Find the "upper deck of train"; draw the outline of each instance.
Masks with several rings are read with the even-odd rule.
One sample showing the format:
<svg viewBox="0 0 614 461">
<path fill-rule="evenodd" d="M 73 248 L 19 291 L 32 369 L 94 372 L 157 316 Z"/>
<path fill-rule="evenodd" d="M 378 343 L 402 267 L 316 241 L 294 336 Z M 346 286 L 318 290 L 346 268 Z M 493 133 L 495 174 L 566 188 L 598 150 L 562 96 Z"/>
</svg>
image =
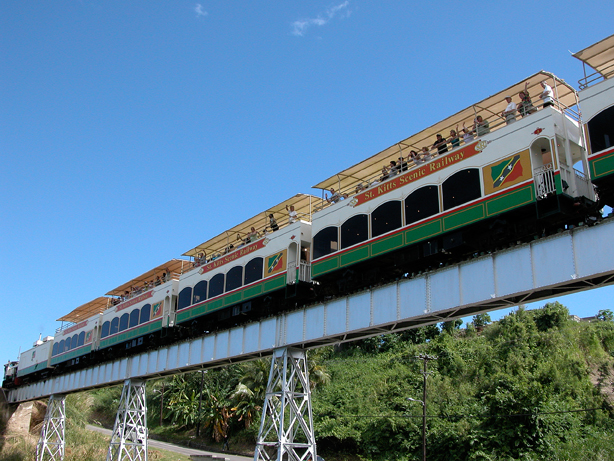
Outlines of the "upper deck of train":
<svg viewBox="0 0 614 461">
<path fill-rule="evenodd" d="M 378 153 L 316 184 L 312 187 L 321 190 L 323 194 L 333 188 L 338 195 L 347 198 L 359 193 L 375 183 L 380 183 L 382 178 L 382 167 L 394 162 L 402 162 L 404 171 L 417 170 L 420 166 L 408 160 L 412 151 L 422 153 L 425 146 L 432 160 L 442 156 L 433 145 L 440 133 L 448 143 L 448 152 L 444 155 L 451 157 L 465 146 L 463 138 L 463 127 L 472 130 L 476 117 L 481 116 L 488 124 L 488 134 L 483 136 L 490 141 L 506 133 L 498 130 L 510 130 L 505 120 L 500 114 L 505 110 L 507 105 L 506 96 L 510 96 L 517 103 L 519 92 L 527 90 L 536 109 L 541 109 L 542 103 L 539 97 L 543 90 L 540 84 L 544 80 L 553 88 L 555 101 L 552 107 L 557 115 L 564 115 L 570 124 L 578 128 L 580 124 L 580 115 L 578 109 L 578 96 L 576 90 L 566 82 L 553 74 L 542 70 L 476 103 L 433 125 L 398 142 Z M 537 119 L 532 113 L 530 117 L 519 117 L 513 128 L 518 128 L 520 123 L 526 124 Z M 459 138 L 458 146 L 450 145 L 450 130 L 455 130 Z M 572 152 L 574 164 L 581 159 L 581 146 Z M 322 199 L 318 210 L 330 205 Z M 483 137 L 477 132 L 477 138 Z M 581 133 L 577 130 L 578 138 Z M 320 217 L 316 215 L 316 220 Z"/>
</svg>

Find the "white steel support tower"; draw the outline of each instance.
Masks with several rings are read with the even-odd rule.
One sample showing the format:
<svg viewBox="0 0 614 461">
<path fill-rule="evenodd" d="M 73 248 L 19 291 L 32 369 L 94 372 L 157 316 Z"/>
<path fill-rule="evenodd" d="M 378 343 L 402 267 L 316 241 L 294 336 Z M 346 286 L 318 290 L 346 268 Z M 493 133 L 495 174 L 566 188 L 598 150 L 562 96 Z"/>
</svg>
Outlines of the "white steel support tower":
<svg viewBox="0 0 614 461">
<path fill-rule="evenodd" d="M 254 457 L 254 461 L 305 461 L 311 459 L 316 459 L 316 448 L 313 424 L 311 397 L 306 355 L 304 350 L 288 348 L 274 350 L 266 393 L 261 423 Z"/>
<path fill-rule="evenodd" d="M 124 382 L 124 384 L 121 397 L 107 456 L 107 461 L 147 461 L 147 429 L 145 387 L 145 380 L 129 379 Z"/>
<path fill-rule="evenodd" d="M 49 460 L 50 461 L 58 461 L 63 460 L 65 452 L 65 395 L 51 395 L 48 404 L 39 440 L 37 446 L 37 461 Z"/>
</svg>

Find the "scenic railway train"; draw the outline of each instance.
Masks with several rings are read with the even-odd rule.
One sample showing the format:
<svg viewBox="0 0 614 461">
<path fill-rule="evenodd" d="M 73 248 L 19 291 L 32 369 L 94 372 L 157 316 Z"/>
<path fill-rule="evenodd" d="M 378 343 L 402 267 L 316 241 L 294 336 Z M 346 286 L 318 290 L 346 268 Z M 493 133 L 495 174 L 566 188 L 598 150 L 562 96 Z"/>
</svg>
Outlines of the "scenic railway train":
<svg viewBox="0 0 614 461">
<path fill-rule="evenodd" d="M 551 73 L 540 71 L 411 136 L 313 186 L 322 191 L 321 197 L 297 194 L 213 238 L 131 280 L 59 318 L 62 323 L 53 336 L 39 337 L 33 347 L 5 365 L 3 387 L 11 388 L 71 370 L 249 322 L 418 274 L 582 225 L 593 225 L 603 218 L 603 206 L 614 207 L 614 35 L 573 55 L 582 62 L 586 73 L 577 90 Z"/>
</svg>

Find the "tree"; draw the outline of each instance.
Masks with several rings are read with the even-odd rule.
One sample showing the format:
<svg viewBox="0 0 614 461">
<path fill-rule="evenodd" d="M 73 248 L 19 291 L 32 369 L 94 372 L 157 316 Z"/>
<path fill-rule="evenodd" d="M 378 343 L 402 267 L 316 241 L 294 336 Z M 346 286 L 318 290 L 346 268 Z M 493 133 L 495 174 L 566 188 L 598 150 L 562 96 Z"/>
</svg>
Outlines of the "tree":
<svg viewBox="0 0 614 461">
<path fill-rule="evenodd" d="M 442 331 L 444 331 L 450 334 L 453 334 L 454 330 L 458 330 L 462 324 L 464 322 L 460 319 L 456 319 L 456 320 L 447 321 L 441 323 L 441 327 Z"/>
<path fill-rule="evenodd" d="M 478 329 L 482 329 L 491 322 L 491 318 L 489 314 L 487 313 L 481 313 L 483 314 L 478 314 L 473 317 L 473 323 L 477 330 Z"/>
<path fill-rule="evenodd" d="M 607 309 L 599 310 L 599 311 L 597 315 L 597 318 L 603 321 L 610 321 L 608 322 L 614 321 L 614 314 L 611 310 Z"/>
</svg>

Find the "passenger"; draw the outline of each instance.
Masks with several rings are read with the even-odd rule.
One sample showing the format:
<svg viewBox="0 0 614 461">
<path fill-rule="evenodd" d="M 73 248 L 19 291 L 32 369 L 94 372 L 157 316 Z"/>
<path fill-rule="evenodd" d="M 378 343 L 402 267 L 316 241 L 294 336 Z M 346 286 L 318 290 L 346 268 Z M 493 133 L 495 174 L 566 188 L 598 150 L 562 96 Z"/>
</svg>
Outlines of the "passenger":
<svg viewBox="0 0 614 461">
<path fill-rule="evenodd" d="M 250 232 L 247 236 L 247 239 L 248 243 L 252 243 L 259 239 L 259 235 L 257 231 L 256 231 L 255 227 L 252 226 L 250 230 Z"/>
<path fill-rule="evenodd" d="M 326 197 L 326 201 L 329 203 L 333 203 L 334 204 L 340 201 L 341 199 L 341 195 L 332 188 L 330 188 L 330 192 L 331 194 L 330 199 L 327 195 Z"/>
<path fill-rule="evenodd" d="M 354 193 L 359 193 L 366 189 L 366 188 L 363 183 L 359 183 L 356 187 L 355 191 L 357 191 Z"/>
<path fill-rule="evenodd" d="M 408 159 L 408 161 L 412 161 L 415 165 L 416 163 L 417 165 L 416 160 L 419 159 L 419 155 L 415 150 L 411 150 Z"/>
<path fill-rule="evenodd" d="M 436 136 L 436 140 L 432 146 L 434 148 L 436 148 L 439 155 L 442 155 L 448 152 L 446 139 L 441 136 L 441 134 L 437 134 Z"/>
<path fill-rule="evenodd" d="M 158 286 L 162 284 L 162 282 L 159 275 L 158 277 L 157 275 L 155 282 L 155 286 Z"/>
<path fill-rule="evenodd" d="M 422 162 L 427 162 L 431 160 L 432 159 L 432 155 L 431 155 L 428 147 L 424 147 L 422 148 L 421 159 L 424 161 Z M 446 151 L 447 153 L 447 148 Z"/>
<path fill-rule="evenodd" d="M 398 158 L 398 164 L 400 167 L 399 169 L 401 173 L 407 171 L 408 167 L 408 163 L 406 158 L 405 160 L 402 156 Z"/>
<path fill-rule="evenodd" d="M 517 108 L 516 103 L 513 102 L 511 96 L 506 96 L 505 99 L 508 104 L 505 110 L 501 113 L 501 117 L 505 119 L 507 125 L 516 122 L 516 116 Z"/>
<path fill-rule="evenodd" d="M 537 111 L 537 110 L 533 105 L 531 101 L 530 96 L 528 92 L 528 82 L 525 82 L 525 89 L 519 93 L 520 100 L 519 107 L 519 111 L 522 117 L 529 115 Z"/>
<path fill-rule="evenodd" d="M 399 173 L 397 164 L 395 161 L 391 161 L 389 165 L 389 176 L 392 177 L 396 176 Z"/>
<path fill-rule="evenodd" d="M 541 107 L 553 106 L 554 102 L 554 97 L 552 88 L 545 82 L 547 81 L 543 81 L 540 83 L 543 89 L 543 91 L 540 96 L 540 99 L 544 100 L 543 101 L 543 106 Z"/>
<path fill-rule="evenodd" d="M 288 211 L 289 215 L 289 224 L 291 224 L 297 222 L 298 218 L 297 213 L 295 210 L 294 206 L 292 204 L 288 209 L 288 205 L 286 205 L 286 210 Z"/>
<path fill-rule="evenodd" d="M 277 222 L 273 215 L 274 214 L 269 214 L 269 224 L 271 228 L 272 232 L 279 230 L 279 227 Z"/>
<path fill-rule="evenodd" d="M 385 164 L 382 168 L 382 175 L 379 179 L 380 182 L 382 182 L 388 179 L 389 177 L 388 168 Z"/>
<path fill-rule="evenodd" d="M 454 149 L 460 146 L 460 141 L 459 136 L 457 132 L 458 128 L 458 124 L 456 130 L 452 129 L 450 131 L 450 139 L 449 141 L 452 149 Z"/>
<path fill-rule="evenodd" d="M 425 163 L 425 161 L 421 155 L 417 153 L 413 160 L 417 167 L 418 166 L 424 163 Z M 429 156 L 430 158 L 430 153 Z"/>
<path fill-rule="evenodd" d="M 465 122 L 463 122 L 463 130 L 462 128 L 463 134 L 463 141 L 466 145 L 475 139 L 474 131 L 470 129 L 466 129 Z"/>
<path fill-rule="evenodd" d="M 488 121 L 483 119 L 481 115 L 478 115 L 475 120 L 474 123 L 474 130 L 477 134 L 478 137 L 482 136 L 489 133 L 490 132 L 489 123 Z"/>
</svg>

